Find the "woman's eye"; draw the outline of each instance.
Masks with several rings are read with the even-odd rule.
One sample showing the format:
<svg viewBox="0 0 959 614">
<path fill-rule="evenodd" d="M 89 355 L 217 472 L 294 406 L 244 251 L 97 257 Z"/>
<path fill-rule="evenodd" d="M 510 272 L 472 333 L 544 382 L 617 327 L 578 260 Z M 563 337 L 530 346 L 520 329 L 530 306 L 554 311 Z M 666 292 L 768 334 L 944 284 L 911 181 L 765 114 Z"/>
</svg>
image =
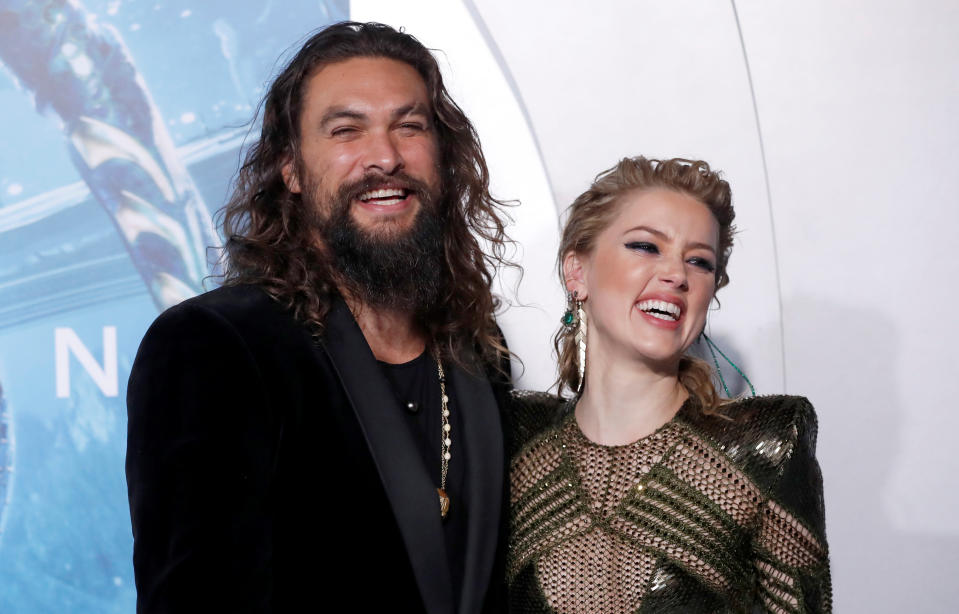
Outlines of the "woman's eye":
<svg viewBox="0 0 959 614">
<path fill-rule="evenodd" d="M 710 273 L 715 272 L 715 266 L 710 260 L 703 258 L 695 257 L 688 260 L 689 263 L 702 269 Z"/>
<path fill-rule="evenodd" d="M 647 242 L 630 242 L 624 245 L 628 249 L 636 251 L 640 251 L 655 254 L 659 252 L 658 248 L 655 244 Z"/>
</svg>

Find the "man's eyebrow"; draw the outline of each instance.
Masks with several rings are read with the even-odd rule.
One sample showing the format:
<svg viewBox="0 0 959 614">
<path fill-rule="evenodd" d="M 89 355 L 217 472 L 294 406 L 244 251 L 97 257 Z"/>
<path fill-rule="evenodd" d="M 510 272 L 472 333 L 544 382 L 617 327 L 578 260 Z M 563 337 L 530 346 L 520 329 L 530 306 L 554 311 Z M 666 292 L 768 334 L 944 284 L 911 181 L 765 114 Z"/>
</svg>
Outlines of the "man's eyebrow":
<svg viewBox="0 0 959 614">
<path fill-rule="evenodd" d="M 348 107 L 330 107 L 324 114 L 320 122 L 321 128 L 338 119 L 349 119 L 359 121 L 365 120 L 368 118 L 367 114 Z M 429 118 L 430 114 L 426 105 L 420 102 L 413 102 L 397 108 L 391 114 L 393 120 L 412 115 L 420 115 Z"/>
<path fill-rule="evenodd" d="M 645 231 L 658 237 L 664 240 L 668 240 L 669 238 L 667 234 L 657 229 L 643 225 L 638 225 L 640 226 L 633 227 L 627 230 L 625 234 L 633 231 L 640 230 Z M 696 248 L 705 249 L 715 254 L 716 252 L 715 248 L 709 244 L 698 242 L 694 242 L 686 245 L 687 248 Z"/>
<path fill-rule="evenodd" d="M 326 111 L 321 119 L 320 126 L 324 127 L 331 122 L 338 119 L 347 119 L 362 120 L 366 118 L 366 114 L 346 107 L 332 107 Z"/>
<path fill-rule="evenodd" d="M 420 115 L 428 118 L 430 114 L 426 105 L 421 102 L 414 102 L 402 106 L 394 110 L 392 114 L 394 120 L 403 117 L 413 115 Z"/>
</svg>

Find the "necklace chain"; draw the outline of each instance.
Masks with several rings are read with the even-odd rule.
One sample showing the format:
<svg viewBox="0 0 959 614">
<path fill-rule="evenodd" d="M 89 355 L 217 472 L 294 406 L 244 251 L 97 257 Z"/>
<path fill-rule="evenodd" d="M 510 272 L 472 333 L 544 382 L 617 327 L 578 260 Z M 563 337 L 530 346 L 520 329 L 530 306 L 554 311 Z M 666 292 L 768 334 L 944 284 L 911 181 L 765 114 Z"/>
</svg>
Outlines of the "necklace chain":
<svg viewBox="0 0 959 614">
<path fill-rule="evenodd" d="M 449 463 L 451 456 L 451 427 L 449 418 L 450 414 L 448 403 L 449 399 L 446 393 L 446 380 L 441 360 L 436 356 L 441 396 L 441 484 L 438 490 L 441 512 L 441 517 L 445 519 L 450 507 L 450 499 L 445 490 Z"/>
</svg>

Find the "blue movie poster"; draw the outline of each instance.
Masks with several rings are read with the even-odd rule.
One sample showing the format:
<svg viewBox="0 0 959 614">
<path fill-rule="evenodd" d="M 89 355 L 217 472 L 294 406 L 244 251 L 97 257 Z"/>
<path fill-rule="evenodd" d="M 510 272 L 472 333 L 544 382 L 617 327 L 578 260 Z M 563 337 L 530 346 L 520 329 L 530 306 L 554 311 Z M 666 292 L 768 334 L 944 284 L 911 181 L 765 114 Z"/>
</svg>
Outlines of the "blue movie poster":
<svg viewBox="0 0 959 614">
<path fill-rule="evenodd" d="M 136 598 L 131 563 L 132 543 L 124 475 L 126 378 L 142 334 L 160 311 L 211 286 L 217 253 L 206 248 L 219 244 L 212 216 L 223 205 L 243 150 L 257 130 L 248 125 L 265 85 L 289 49 L 315 28 L 349 17 L 347 0 L 295 0 L 255 2 L 167 0 L 0 0 L 0 303 L 0 612 L 132 613 Z"/>
</svg>

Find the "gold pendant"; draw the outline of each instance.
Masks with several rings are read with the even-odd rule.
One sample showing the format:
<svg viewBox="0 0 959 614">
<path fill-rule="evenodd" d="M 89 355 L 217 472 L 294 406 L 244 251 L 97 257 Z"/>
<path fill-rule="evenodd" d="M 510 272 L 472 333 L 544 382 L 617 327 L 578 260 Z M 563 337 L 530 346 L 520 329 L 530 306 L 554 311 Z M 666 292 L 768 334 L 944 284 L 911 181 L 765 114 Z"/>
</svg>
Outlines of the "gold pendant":
<svg viewBox="0 0 959 614">
<path fill-rule="evenodd" d="M 444 520 L 449 512 L 450 506 L 450 498 L 447 494 L 444 489 L 440 488 L 436 488 L 439 497 L 439 501 L 441 516 Z"/>
</svg>

